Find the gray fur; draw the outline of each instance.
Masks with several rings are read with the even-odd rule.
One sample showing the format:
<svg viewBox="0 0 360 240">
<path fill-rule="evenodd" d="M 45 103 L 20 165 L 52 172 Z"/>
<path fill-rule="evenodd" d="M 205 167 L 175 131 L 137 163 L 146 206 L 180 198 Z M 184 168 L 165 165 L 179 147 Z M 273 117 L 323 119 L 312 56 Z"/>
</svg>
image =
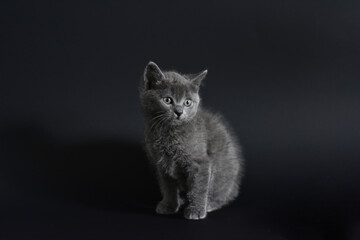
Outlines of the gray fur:
<svg viewBox="0 0 360 240">
<path fill-rule="evenodd" d="M 231 131 L 220 115 L 211 113 L 200 107 L 199 87 L 207 72 L 206 70 L 197 74 L 183 75 L 172 71 L 162 72 L 155 63 L 149 61 L 140 85 L 140 96 L 142 108 L 146 121 L 145 141 L 147 154 L 156 171 L 163 199 L 157 205 L 156 212 L 160 214 L 172 214 L 182 210 L 186 219 L 202 219 L 206 217 L 207 213 L 218 209 L 235 199 L 238 195 L 242 168 L 242 160 L 240 147 Z M 191 106 L 184 106 L 184 101 L 191 98 L 192 102 Z M 169 105 L 165 101 L 165 97 L 171 97 L 173 101 Z"/>
</svg>

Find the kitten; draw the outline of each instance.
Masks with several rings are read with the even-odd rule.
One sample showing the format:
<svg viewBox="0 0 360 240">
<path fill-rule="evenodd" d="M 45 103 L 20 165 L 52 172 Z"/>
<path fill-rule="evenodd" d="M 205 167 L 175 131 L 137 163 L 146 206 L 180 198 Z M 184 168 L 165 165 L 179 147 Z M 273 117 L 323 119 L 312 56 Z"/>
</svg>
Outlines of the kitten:
<svg viewBox="0 0 360 240">
<path fill-rule="evenodd" d="M 163 198 L 157 205 L 156 210 L 157 214 L 172 214 L 183 210 L 184 217 L 188 219 L 202 219 L 206 217 L 207 213 L 218 209 L 236 198 L 238 194 L 242 169 L 242 159 L 239 145 L 221 116 L 213 114 L 203 109 L 200 105 L 199 89 L 201 82 L 207 74 L 207 70 L 191 75 L 182 75 L 174 71 L 162 72 L 154 62 L 148 62 L 140 86 L 140 96 L 142 108 L 146 121 L 145 141 L 147 154 L 152 164 L 155 168 Z"/>
</svg>

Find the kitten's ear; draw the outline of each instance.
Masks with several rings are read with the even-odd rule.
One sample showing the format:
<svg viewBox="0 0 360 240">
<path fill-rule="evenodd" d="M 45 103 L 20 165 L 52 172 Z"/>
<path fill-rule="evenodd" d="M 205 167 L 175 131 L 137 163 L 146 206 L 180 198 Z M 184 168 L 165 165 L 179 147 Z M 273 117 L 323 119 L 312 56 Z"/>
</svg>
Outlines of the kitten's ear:
<svg viewBox="0 0 360 240">
<path fill-rule="evenodd" d="M 146 89 L 150 89 L 160 82 L 160 81 L 165 79 L 165 77 L 161 70 L 160 69 L 154 62 L 150 61 L 147 65 L 145 69 L 144 75 L 145 87 Z"/>
<path fill-rule="evenodd" d="M 200 87 L 202 81 L 205 77 L 207 74 L 208 70 L 205 70 L 199 73 L 190 75 L 190 80 L 192 83 L 198 87 Z"/>
</svg>

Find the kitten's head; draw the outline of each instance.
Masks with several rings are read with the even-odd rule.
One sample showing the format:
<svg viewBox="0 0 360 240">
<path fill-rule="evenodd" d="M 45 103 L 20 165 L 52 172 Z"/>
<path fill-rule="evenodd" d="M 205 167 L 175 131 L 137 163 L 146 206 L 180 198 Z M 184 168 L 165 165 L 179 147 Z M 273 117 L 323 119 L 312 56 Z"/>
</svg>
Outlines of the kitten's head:
<svg viewBox="0 0 360 240">
<path fill-rule="evenodd" d="M 189 121 L 195 117 L 200 103 L 199 90 L 201 82 L 207 74 L 207 70 L 201 72 L 197 74 L 182 75 L 173 71 L 163 72 L 160 69 L 154 62 L 149 62 L 145 69 L 144 75 L 140 89 L 143 112 L 151 119 L 162 121 L 158 124 L 165 124 L 178 125 Z"/>
</svg>

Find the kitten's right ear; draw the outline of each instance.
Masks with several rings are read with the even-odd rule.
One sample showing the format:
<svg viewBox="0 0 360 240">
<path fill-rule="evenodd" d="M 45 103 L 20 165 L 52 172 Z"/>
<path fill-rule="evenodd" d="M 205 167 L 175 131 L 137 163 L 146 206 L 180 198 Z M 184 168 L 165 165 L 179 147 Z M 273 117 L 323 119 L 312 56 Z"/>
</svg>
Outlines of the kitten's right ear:
<svg viewBox="0 0 360 240">
<path fill-rule="evenodd" d="M 190 76 L 190 80 L 195 86 L 200 87 L 202 81 L 205 77 L 206 76 L 208 71 L 206 70 L 205 70 L 201 72 L 196 74 L 191 74 Z"/>
<path fill-rule="evenodd" d="M 147 89 L 147 90 L 152 88 L 156 85 L 160 83 L 160 81 L 164 80 L 166 78 L 160 69 L 154 62 L 150 61 L 147 65 L 145 69 L 144 75 L 145 89 Z"/>
</svg>

